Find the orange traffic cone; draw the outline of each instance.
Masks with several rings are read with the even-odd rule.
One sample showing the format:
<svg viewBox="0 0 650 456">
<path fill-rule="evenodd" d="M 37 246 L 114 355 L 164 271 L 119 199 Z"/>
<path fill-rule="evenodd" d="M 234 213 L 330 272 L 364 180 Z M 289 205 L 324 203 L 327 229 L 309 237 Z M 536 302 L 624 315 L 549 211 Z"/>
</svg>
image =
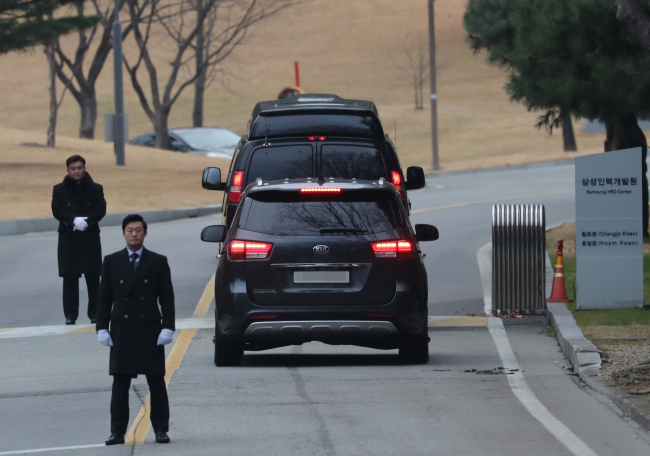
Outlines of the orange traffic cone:
<svg viewBox="0 0 650 456">
<path fill-rule="evenodd" d="M 545 301 L 549 302 L 573 302 L 567 296 L 564 276 L 563 255 L 563 240 L 559 239 L 558 242 L 558 249 L 553 281 L 551 297 Z"/>
</svg>

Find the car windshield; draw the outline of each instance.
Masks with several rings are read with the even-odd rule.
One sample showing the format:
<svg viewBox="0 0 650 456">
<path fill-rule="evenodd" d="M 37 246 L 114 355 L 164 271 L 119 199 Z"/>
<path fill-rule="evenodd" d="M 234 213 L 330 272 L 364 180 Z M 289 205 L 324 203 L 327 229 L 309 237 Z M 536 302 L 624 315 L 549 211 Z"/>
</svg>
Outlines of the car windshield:
<svg viewBox="0 0 650 456">
<path fill-rule="evenodd" d="M 240 136 L 229 130 L 218 128 L 197 128 L 193 129 L 184 129 L 174 130 L 174 133 L 184 140 L 193 150 L 211 151 L 222 150 L 227 152 L 233 151 L 240 139 Z"/>
<path fill-rule="evenodd" d="M 261 178 L 266 181 L 271 180 L 277 180 L 287 178 L 301 178 L 313 176 L 313 150 L 311 145 L 300 145 L 298 146 L 280 146 L 276 147 L 272 146 L 258 148 L 253 155 L 247 176 L 247 184 Z"/>
<path fill-rule="evenodd" d="M 334 198 L 327 201 L 314 201 L 307 198 L 291 198 L 280 201 L 261 201 L 257 199 L 251 200 L 250 208 L 244 222 L 240 222 L 240 226 L 247 230 L 273 235 L 317 236 L 374 234 L 395 229 L 402 224 L 402 217 L 397 198 L 382 194 L 379 199 L 375 198 L 357 198 L 353 201 L 341 201 Z"/>
<path fill-rule="evenodd" d="M 374 148 L 355 145 L 322 145 L 322 175 L 324 176 L 347 179 L 375 180 L 388 175 L 380 152 Z"/>
</svg>

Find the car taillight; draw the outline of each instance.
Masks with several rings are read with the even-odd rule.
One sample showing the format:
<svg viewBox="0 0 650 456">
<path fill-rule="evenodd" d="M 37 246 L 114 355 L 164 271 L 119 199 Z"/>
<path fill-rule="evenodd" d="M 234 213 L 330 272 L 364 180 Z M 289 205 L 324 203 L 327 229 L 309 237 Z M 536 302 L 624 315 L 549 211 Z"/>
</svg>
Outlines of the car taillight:
<svg viewBox="0 0 650 456">
<path fill-rule="evenodd" d="M 229 245 L 228 253 L 229 259 L 239 260 L 244 259 L 265 259 L 269 257 L 273 245 L 269 243 L 250 241 L 236 240 L 232 240 Z"/>
<path fill-rule="evenodd" d="M 244 171 L 238 171 L 233 174 L 229 195 L 229 202 L 234 203 L 239 203 L 241 199 L 241 195 L 244 176 Z"/>
<path fill-rule="evenodd" d="M 308 140 L 312 141 L 316 141 L 318 139 L 320 141 L 324 141 L 328 138 L 325 136 L 308 136 Z"/>
<path fill-rule="evenodd" d="M 402 201 L 406 201 L 406 195 L 402 185 L 402 177 L 399 171 L 391 171 L 391 180 L 396 189 L 400 194 Z"/>
<path fill-rule="evenodd" d="M 413 253 L 413 244 L 407 240 L 393 240 L 389 241 L 383 241 L 370 244 L 374 255 L 379 258 L 411 258 Z"/>
</svg>

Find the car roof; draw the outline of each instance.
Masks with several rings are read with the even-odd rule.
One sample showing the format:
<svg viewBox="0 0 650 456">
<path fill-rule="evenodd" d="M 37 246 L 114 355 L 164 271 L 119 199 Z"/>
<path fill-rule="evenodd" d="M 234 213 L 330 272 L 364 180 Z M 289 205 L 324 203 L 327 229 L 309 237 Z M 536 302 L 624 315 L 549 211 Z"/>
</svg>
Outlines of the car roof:
<svg viewBox="0 0 650 456">
<path fill-rule="evenodd" d="M 369 111 L 378 116 L 377 108 L 373 102 L 361 100 L 345 99 L 333 94 L 307 93 L 309 94 L 301 94 L 287 99 L 258 102 L 255 106 L 252 113 L 252 119 L 254 120 L 262 113 L 267 113 L 284 111 L 332 109 L 339 110 L 362 111 Z"/>
<path fill-rule="evenodd" d="M 278 191 L 297 192 L 304 188 L 317 189 L 323 189 L 325 194 L 327 189 L 339 188 L 343 191 L 366 191 L 389 192 L 399 197 L 399 194 L 393 184 L 383 178 L 376 180 L 360 180 L 354 179 L 324 178 L 313 178 L 289 179 L 280 180 L 264 181 L 260 178 L 248 185 L 246 189 L 246 194 L 250 194 L 269 191 Z"/>
</svg>

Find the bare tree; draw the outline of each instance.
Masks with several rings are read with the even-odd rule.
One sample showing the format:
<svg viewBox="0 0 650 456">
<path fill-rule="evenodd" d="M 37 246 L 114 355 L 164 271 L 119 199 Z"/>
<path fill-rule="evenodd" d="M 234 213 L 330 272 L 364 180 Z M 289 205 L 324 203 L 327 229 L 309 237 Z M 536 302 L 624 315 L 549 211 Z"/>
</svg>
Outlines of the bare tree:
<svg viewBox="0 0 650 456">
<path fill-rule="evenodd" d="M 218 1 L 207 11 L 207 0 L 190 0 L 190 13 L 199 18 L 202 12 L 206 11 L 204 22 L 198 23 L 196 39 L 191 45 L 194 57 L 196 79 L 194 83 L 195 90 L 193 116 L 193 127 L 203 127 L 203 104 L 205 91 L 216 77 L 223 74 L 222 62 L 232 54 L 236 47 L 244 41 L 252 27 L 257 23 L 272 17 L 284 9 L 310 0 L 238 0 Z M 242 26 L 230 27 L 236 24 Z"/>
<path fill-rule="evenodd" d="M 56 93 L 56 67 L 54 57 L 54 50 L 53 46 L 49 45 L 44 48 L 48 63 L 49 101 L 49 111 L 47 129 L 47 146 L 51 148 L 55 148 L 55 139 L 58 108 L 59 106 Z"/>
<path fill-rule="evenodd" d="M 617 18 L 628 30 L 645 48 L 650 50 L 650 19 L 644 8 L 635 0 L 612 0 L 615 4 L 617 8 Z"/>
<path fill-rule="evenodd" d="M 428 47 L 421 37 L 414 46 L 405 44 L 402 48 L 404 56 L 403 63 L 395 63 L 395 66 L 410 79 L 414 92 L 414 103 L 416 111 L 424 109 L 423 99 L 423 87 L 429 76 L 429 63 L 428 56 L 429 52 Z"/>
<path fill-rule="evenodd" d="M 93 139 L 97 117 L 97 103 L 95 87 L 97 80 L 107 58 L 112 49 L 112 27 L 114 12 L 112 0 L 90 0 L 94 10 L 94 14 L 100 18 L 99 23 L 87 32 L 82 30 L 78 31 L 78 42 L 73 52 L 66 53 L 57 40 L 54 49 L 58 59 L 54 57 L 54 68 L 59 79 L 69 89 L 79 106 L 81 117 L 79 134 L 81 138 Z M 99 42 L 87 70 L 84 70 L 84 65 L 92 44 L 99 37 Z M 84 17 L 84 7 L 81 3 L 74 7 L 73 14 L 80 18 Z M 123 29 L 123 37 L 127 37 L 131 30 L 131 25 L 129 24 Z M 126 0 L 120 0 L 120 10 Z M 71 76 L 65 74 L 65 68 L 70 72 Z"/>
<path fill-rule="evenodd" d="M 125 58 L 125 65 L 144 111 L 152 122 L 156 133 L 156 148 L 167 148 L 169 139 L 168 130 L 168 119 L 171 108 L 185 88 L 201 78 L 203 84 L 199 89 L 201 103 L 205 86 L 220 64 L 231 55 L 235 48 L 243 42 L 252 26 L 282 10 L 298 0 L 201 0 L 199 8 L 196 0 L 179 0 L 175 4 L 158 0 L 127 0 L 133 33 L 139 52 L 137 59 L 131 63 Z M 161 81 L 153 58 L 149 50 L 152 28 L 161 25 L 174 45 L 175 50 L 173 59 L 169 62 L 170 68 L 166 81 Z M 143 63 L 148 75 L 151 94 L 148 98 L 138 78 L 138 71 Z M 198 35 L 202 35 L 202 43 L 197 44 Z"/>
</svg>

